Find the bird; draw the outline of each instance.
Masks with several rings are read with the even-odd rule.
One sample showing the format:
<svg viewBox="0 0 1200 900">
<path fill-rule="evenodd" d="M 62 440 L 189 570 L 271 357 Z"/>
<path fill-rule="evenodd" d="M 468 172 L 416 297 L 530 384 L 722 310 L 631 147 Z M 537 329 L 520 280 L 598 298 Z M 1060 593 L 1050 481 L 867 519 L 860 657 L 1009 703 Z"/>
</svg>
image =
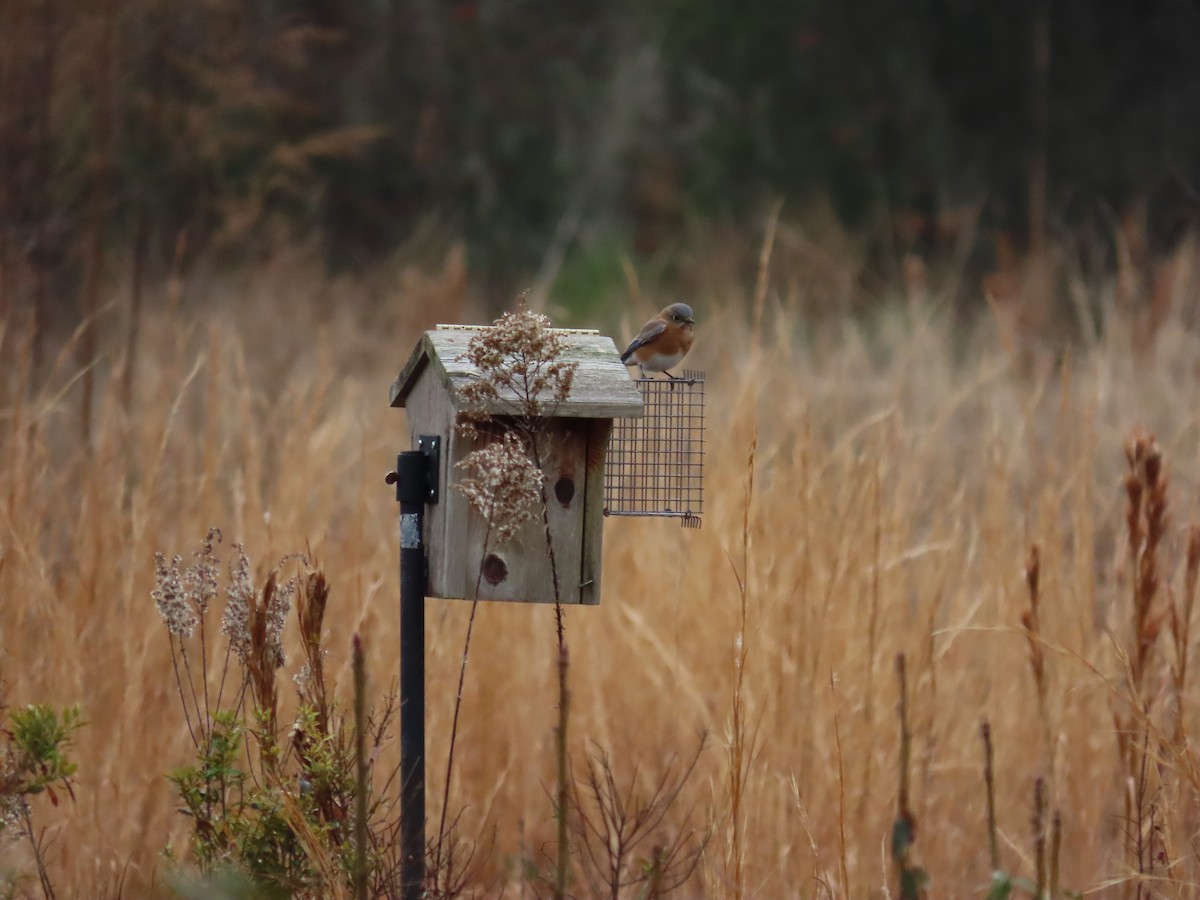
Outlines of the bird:
<svg viewBox="0 0 1200 900">
<path fill-rule="evenodd" d="M 621 361 L 626 365 L 637 365 L 644 379 L 646 372 L 663 372 L 670 378 L 676 378 L 668 370 L 680 363 L 693 345 L 695 320 L 692 308 L 684 303 L 675 303 L 668 306 L 644 325 L 622 354 Z"/>
</svg>

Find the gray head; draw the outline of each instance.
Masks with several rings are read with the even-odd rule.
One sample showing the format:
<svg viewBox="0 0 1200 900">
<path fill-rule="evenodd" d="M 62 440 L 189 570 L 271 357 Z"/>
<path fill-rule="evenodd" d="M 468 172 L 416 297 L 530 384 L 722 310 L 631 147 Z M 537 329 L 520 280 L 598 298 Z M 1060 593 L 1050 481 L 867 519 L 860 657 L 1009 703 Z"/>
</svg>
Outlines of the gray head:
<svg viewBox="0 0 1200 900">
<path fill-rule="evenodd" d="M 695 323 L 693 310 L 690 306 L 684 303 L 674 303 L 664 309 L 660 316 L 670 322 L 691 324 Z"/>
</svg>

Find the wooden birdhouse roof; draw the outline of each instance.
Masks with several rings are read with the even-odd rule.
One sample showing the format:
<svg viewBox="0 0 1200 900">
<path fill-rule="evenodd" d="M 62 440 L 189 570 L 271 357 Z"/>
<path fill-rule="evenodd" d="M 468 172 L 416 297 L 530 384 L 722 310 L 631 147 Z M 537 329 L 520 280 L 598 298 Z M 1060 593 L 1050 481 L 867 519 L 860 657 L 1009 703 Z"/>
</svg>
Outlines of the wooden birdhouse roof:
<svg viewBox="0 0 1200 900">
<path fill-rule="evenodd" d="M 557 403 L 547 396 L 545 406 L 547 415 L 582 418 L 638 418 L 644 414 L 643 399 L 620 358 L 613 340 L 594 331 L 555 329 L 565 344 L 564 361 L 578 363 L 567 400 Z M 482 377 L 480 371 L 465 358 L 469 342 L 477 334 L 491 326 L 440 326 L 424 334 L 401 373 L 390 389 L 390 406 L 404 407 L 410 392 L 420 378 L 429 375 L 435 378 L 445 390 L 455 411 L 462 411 L 460 389 Z M 520 411 L 515 398 L 509 399 L 502 396 L 482 412 L 491 415 L 515 414 Z"/>
</svg>

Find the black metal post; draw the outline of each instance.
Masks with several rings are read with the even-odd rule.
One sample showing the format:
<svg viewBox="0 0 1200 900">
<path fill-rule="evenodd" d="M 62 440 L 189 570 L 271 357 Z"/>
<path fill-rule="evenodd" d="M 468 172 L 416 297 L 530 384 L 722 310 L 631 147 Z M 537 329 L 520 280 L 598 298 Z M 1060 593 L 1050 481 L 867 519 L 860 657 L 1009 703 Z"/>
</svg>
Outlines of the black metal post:
<svg viewBox="0 0 1200 900">
<path fill-rule="evenodd" d="M 425 504 L 430 501 L 430 457 L 419 449 L 398 454 L 396 474 L 396 496 L 400 504 L 400 538 L 401 621 L 400 654 L 402 817 L 401 840 L 402 862 L 402 900 L 421 900 L 425 880 L 425 671 L 424 620 L 427 577 L 425 549 L 423 539 Z"/>
</svg>

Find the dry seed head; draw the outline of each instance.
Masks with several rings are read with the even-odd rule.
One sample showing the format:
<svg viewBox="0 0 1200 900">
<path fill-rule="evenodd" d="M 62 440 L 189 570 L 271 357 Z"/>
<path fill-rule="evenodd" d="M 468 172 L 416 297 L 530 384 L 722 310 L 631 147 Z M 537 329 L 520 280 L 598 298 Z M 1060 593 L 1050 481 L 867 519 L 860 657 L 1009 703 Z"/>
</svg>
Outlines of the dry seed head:
<svg viewBox="0 0 1200 900">
<path fill-rule="evenodd" d="M 1131 472 L 1125 477 L 1125 488 L 1128 500 L 1126 518 L 1130 549 L 1135 553 L 1139 550 L 1141 542 L 1141 509 L 1143 493 L 1143 487 L 1131 460 Z"/>
<path fill-rule="evenodd" d="M 162 553 L 155 552 L 155 587 L 151 593 L 156 605 L 166 624 L 170 634 L 181 639 L 190 638 L 198 621 L 195 609 L 188 599 L 180 569 L 182 558 L 177 555 L 173 556 L 169 566 Z"/>
<path fill-rule="evenodd" d="M 234 555 L 229 564 L 229 582 L 226 588 L 227 600 L 222 619 L 221 631 L 229 638 L 231 648 L 244 664 L 248 663 L 254 648 L 253 633 L 260 621 L 270 662 L 277 668 L 283 665 L 286 659 L 282 646 L 282 633 L 297 587 L 295 578 L 281 584 L 274 582 L 274 574 L 260 593 L 254 584 L 250 572 L 250 563 L 243 545 L 238 543 L 233 545 Z M 293 559 L 305 559 L 302 554 L 292 554 L 282 560 L 280 565 Z"/>
<path fill-rule="evenodd" d="M 2 793 L 0 797 L 0 836 L 16 839 L 21 823 L 25 819 L 28 809 L 27 803 L 24 795 L 19 793 Z"/>
<path fill-rule="evenodd" d="M 482 411 L 492 402 L 501 399 L 514 401 L 520 409 L 520 415 L 532 418 L 542 415 L 547 407 L 565 401 L 570 394 L 577 363 L 563 361 L 566 347 L 561 336 L 553 330 L 548 317 L 529 310 L 523 298 L 516 311 L 504 313 L 492 326 L 472 338 L 463 356 L 480 371 L 481 378 L 459 391 L 465 409 L 459 424 L 460 433 L 469 437 L 476 437 L 475 425 L 487 415 Z"/>
<path fill-rule="evenodd" d="M 297 595 L 297 606 L 302 638 L 309 645 L 319 645 L 321 629 L 329 597 L 329 585 L 322 570 L 309 571 L 299 585 L 300 589 Z"/>
<path fill-rule="evenodd" d="M 250 575 L 250 564 L 243 545 L 237 542 L 233 547 L 235 556 L 229 563 L 229 583 L 226 588 L 227 602 L 222 618 L 221 630 L 228 637 L 231 647 L 243 663 L 247 661 L 251 647 L 250 620 L 250 605 L 256 593 Z"/>
<path fill-rule="evenodd" d="M 496 543 L 504 543 L 511 539 L 525 522 L 533 518 L 533 511 L 541 495 L 544 475 L 533 463 L 518 435 L 508 432 L 499 440 L 471 453 L 458 464 L 468 474 L 455 486 L 489 526 Z"/>
<path fill-rule="evenodd" d="M 1162 456 L 1155 440 L 1151 435 L 1148 439 L 1144 454 L 1144 462 L 1145 476 L 1147 484 L 1152 487 L 1157 484 L 1162 472 Z"/>
<path fill-rule="evenodd" d="M 294 578 L 283 584 L 277 584 L 267 600 L 265 613 L 266 617 L 266 627 L 267 645 L 276 669 L 281 667 L 287 662 L 282 643 L 282 633 L 297 586 Z"/>
<path fill-rule="evenodd" d="M 221 542 L 222 536 L 219 528 L 211 527 L 200 550 L 195 553 L 195 561 L 183 573 L 182 581 L 185 597 L 201 616 L 205 614 L 211 601 L 217 595 L 219 566 L 214 547 Z"/>
<path fill-rule="evenodd" d="M 313 674 L 310 664 L 305 662 L 293 677 L 293 681 L 299 695 L 303 698 L 307 698 L 313 687 Z"/>
<path fill-rule="evenodd" d="M 1153 435 L 1138 430 L 1130 437 L 1125 449 L 1129 470 L 1125 480 L 1125 488 L 1128 500 L 1126 515 L 1129 554 L 1133 567 L 1133 607 L 1131 667 L 1134 681 L 1140 693 L 1156 642 L 1168 613 L 1155 607 L 1154 601 L 1160 586 L 1157 554 L 1168 525 L 1167 478 L 1162 453 Z"/>
</svg>

